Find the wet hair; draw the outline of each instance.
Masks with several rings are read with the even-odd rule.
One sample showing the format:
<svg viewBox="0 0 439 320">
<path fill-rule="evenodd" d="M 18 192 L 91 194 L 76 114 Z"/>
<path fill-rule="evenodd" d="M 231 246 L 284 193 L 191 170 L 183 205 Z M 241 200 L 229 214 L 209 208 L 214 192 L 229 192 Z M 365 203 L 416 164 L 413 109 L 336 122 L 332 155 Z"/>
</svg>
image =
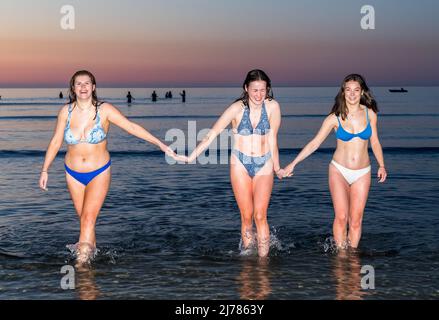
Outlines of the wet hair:
<svg viewBox="0 0 439 320">
<path fill-rule="evenodd" d="M 95 107 L 95 117 L 92 119 L 95 120 L 97 115 L 98 110 L 98 106 L 99 106 L 103 103 L 98 100 L 96 89 L 96 80 L 93 74 L 90 72 L 86 70 L 82 70 L 75 72 L 75 74 L 71 77 L 69 87 L 69 104 L 75 103 L 74 108 L 76 105 L 77 97 L 74 89 L 75 83 L 76 78 L 79 76 L 88 76 L 95 87 L 93 91 L 92 92 L 92 103 Z"/>
<path fill-rule="evenodd" d="M 246 92 L 246 88 L 247 86 L 247 89 L 251 82 L 258 81 L 265 81 L 266 83 L 267 89 L 266 100 L 267 98 L 271 101 L 273 98 L 273 94 L 271 85 L 271 81 L 270 79 L 264 71 L 257 69 L 255 69 L 248 72 L 244 82 L 242 86 L 243 90 L 243 92 L 239 98 L 235 100 L 235 102 L 240 101 L 247 107 L 249 106 L 249 96 L 247 90 Z"/>
<path fill-rule="evenodd" d="M 335 102 L 330 114 L 334 113 L 336 116 L 340 116 L 343 120 L 347 118 L 348 109 L 346 103 L 345 93 L 346 83 L 350 81 L 358 82 L 361 88 L 363 93 L 360 99 L 360 104 L 364 105 L 368 108 L 373 110 L 376 113 L 378 113 L 378 108 L 377 103 L 372 94 L 369 88 L 366 83 L 365 79 L 359 74 L 351 74 L 346 76 L 343 81 L 340 90 L 335 98 Z"/>
</svg>

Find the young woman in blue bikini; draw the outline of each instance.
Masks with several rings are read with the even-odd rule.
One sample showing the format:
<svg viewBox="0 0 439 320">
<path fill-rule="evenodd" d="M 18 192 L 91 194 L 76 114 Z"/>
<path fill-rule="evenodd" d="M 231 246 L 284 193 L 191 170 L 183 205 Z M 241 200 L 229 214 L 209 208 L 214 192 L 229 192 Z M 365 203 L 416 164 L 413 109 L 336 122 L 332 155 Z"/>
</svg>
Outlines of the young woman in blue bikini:
<svg viewBox="0 0 439 320">
<path fill-rule="evenodd" d="M 377 127 L 377 105 L 363 77 L 357 74 L 350 74 L 344 80 L 340 90 L 335 99 L 335 103 L 331 112 L 326 118 L 317 134 L 302 150 L 297 156 L 285 169 L 281 169 L 280 175 L 287 177 L 292 176 L 295 166 L 317 150 L 327 137 L 331 131 L 335 131 L 337 142 L 337 146 L 329 167 L 329 185 L 335 213 L 333 228 L 334 240 L 339 248 L 353 247 L 357 248 L 361 236 L 363 215 L 368 196 L 371 180 L 371 169 L 368 151 L 368 143 L 370 139 L 371 147 L 379 166 L 377 175 L 380 183 L 384 182 L 387 176 L 382 149 L 378 136 Z"/>
<path fill-rule="evenodd" d="M 107 134 L 111 122 L 133 135 L 157 146 L 164 152 L 175 159 L 179 159 L 171 149 L 143 128 L 124 117 L 118 109 L 109 103 L 100 103 L 97 98 L 95 77 L 90 72 L 83 70 L 75 73 L 70 80 L 70 103 L 65 105 L 59 112 L 56 128 L 47 150 L 39 182 L 40 188 L 47 191 L 48 169 L 55 158 L 64 140 L 68 145 L 65 161 L 66 179 L 68 188 L 78 215 L 80 219 L 80 233 L 77 251 L 77 259 L 80 264 L 88 261 L 96 246 L 95 229 L 95 223 L 109 189 L 111 177 L 111 164 L 110 155 L 107 149 Z"/>
<path fill-rule="evenodd" d="M 248 73 L 243 86 L 244 91 L 241 97 L 225 110 L 213 127 L 188 158 L 189 163 L 194 161 L 231 122 L 235 139 L 230 162 L 231 164 L 230 170 L 232 187 L 241 213 L 242 224 L 241 228 L 242 242 L 244 249 L 248 248 L 254 241 L 253 226 L 253 220 L 255 221 L 257 232 L 258 256 L 263 257 L 268 256 L 270 235 L 267 219 L 267 212 L 273 184 L 273 172 L 280 170 L 277 141 L 277 135 L 281 120 L 280 105 L 272 98 L 271 82 L 267 75 L 261 70 L 253 70 Z"/>
</svg>

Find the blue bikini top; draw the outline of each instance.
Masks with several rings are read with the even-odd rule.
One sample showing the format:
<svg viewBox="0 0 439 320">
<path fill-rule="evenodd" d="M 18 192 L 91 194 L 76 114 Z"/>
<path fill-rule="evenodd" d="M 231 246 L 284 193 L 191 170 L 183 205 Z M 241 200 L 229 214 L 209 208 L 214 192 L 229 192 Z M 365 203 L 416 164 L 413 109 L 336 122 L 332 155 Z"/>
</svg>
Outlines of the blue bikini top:
<svg viewBox="0 0 439 320">
<path fill-rule="evenodd" d="M 76 139 L 73 134 L 70 128 L 70 123 L 72 111 L 73 109 L 69 103 L 68 113 L 69 111 L 66 127 L 64 131 L 64 139 L 67 144 L 71 145 L 75 145 L 80 143 L 84 143 L 97 144 L 101 142 L 106 139 L 106 134 L 101 124 L 101 120 L 99 114 L 99 107 L 96 116 L 96 120 L 95 124 L 88 135 L 86 139 Z"/>
<path fill-rule="evenodd" d="M 237 128 L 237 134 L 241 135 L 246 136 L 253 134 L 264 135 L 270 130 L 270 124 L 268 118 L 267 111 L 266 113 L 265 103 L 263 103 L 259 122 L 254 129 L 252 125 L 250 119 L 250 107 L 245 107 L 243 115 L 240 123 Z"/>
<path fill-rule="evenodd" d="M 366 127 L 363 131 L 355 134 L 353 133 L 347 132 L 342 126 L 339 117 L 337 117 L 339 125 L 337 130 L 336 131 L 336 138 L 341 140 L 344 141 L 349 141 L 355 137 L 358 137 L 364 140 L 369 140 L 372 134 L 372 130 L 368 116 L 368 108 L 366 107 L 367 126 Z"/>
</svg>

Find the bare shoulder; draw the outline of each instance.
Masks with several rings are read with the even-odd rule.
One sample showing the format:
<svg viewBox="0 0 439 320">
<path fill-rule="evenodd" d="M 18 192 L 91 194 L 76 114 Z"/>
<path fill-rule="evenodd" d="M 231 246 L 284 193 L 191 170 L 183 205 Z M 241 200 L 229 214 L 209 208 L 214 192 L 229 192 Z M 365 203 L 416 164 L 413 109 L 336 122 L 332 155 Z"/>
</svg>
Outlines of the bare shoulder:
<svg viewBox="0 0 439 320">
<path fill-rule="evenodd" d="M 66 104 L 60 108 L 58 115 L 59 118 L 67 118 L 68 116 L 69 105 L 68 103 Z"/>
<path fill-rule="evenodd" d="M 338 124 L 337 115 L 336 117 L 335 113 L 331 113 L 325 118 L 323 123 L 326 124 L 333 126 L 337 126 Z"/>
<path fill-rule="evenodd" d="M 371 109 L 369 107 L 367 111 L 370 119 L 375 120 L 377 119 L 377 113 L 372 110 L 373 109 Z M 366 106 L 365 108 L 367 108 Z"/>
<path fill-rule="evenodd" d="M 276 111 L 280 111 L 280 104 L 274 99 L 268 100 L 270 99 L 266 99 L 265 101 L 265 105 L 267 109 L 267 111 L 271 113 L 271 112 Z"/>
<path fill-rule="evenodd" d="M 100 104 L 99 108 L 101 111 L 103 113 L 107 115 L 116 113 L 120 113 L 120 112 L 117 107 L 116 108 L 113 104 L 106 102 L 102 102 L 104 103 Z"/>
<path fill-rule="evenodd" d="M 242 101 L 237 101 L 233 103 L 225 110 L 228 112 L 232 112 L 230 113 L 236 114 L 243 110 L 244 105 L 243 105 Z"/>
</svg>

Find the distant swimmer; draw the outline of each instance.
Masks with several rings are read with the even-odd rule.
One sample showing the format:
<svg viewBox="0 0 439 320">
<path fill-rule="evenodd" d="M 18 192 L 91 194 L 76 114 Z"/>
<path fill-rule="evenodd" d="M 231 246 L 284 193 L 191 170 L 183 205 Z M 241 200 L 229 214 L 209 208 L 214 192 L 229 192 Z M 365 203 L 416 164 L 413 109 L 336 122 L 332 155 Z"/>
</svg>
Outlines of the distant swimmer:
<svg viewBox="0 0 439 320">
<path fill-rule="evenodd" d="M 317 150 L 331 132 L 335 132 L 337 143 L 336 149 L 329 167 L 329 187 L 332 198 L 335 215 L 333 226 L 334 239 L 338 248 L 345 249 L 349 247 L 357 248 L 361 237 L 363 215 L 368 196 L 371 180 L 371 168 L 368 150 L 369 140 L 374 155 L 379 165 L 377 176 L 381 184 L 386 180 L 387 174 L 384 164 L 383 152 L 378 136 L 377 128 L 378 110 L 377 104 L 363 77 L 357 73 L 346 76 L 335 99 L 335 103 L 330 113 L 326 118 L 316 136 L 308 143 L 291 163 L 280 172 L 283 177 L 292 176 L 296 165 L 305 159 Z"/>
<path fill-rule="evenodd" d="M 62 91 L 60 91 L 59 95 L 59 99 L 63 99 L 64 97 Z"/>
<path fill-rule="evenodd" d="M 151 96 L 152 101 L 155 102 L 157 101 L 157 94 L 155 90 L 154 90 Z"/>
<path fill-rule="evenodd" d="M 130 91 L 128 91 L 128 93 L 126 97 L 127 99 L 127 103 L 131 103 L 133 99 L 134 100 L 135 100 L 134 96 L 133 98 Z"/>
<path fill-rule="evenodd" d="M 180 94 L 182 98 L 182 102 L 185 103 L 186 101 L 186 92 L 184 89 Z"/>
<path fill-rule="evenodd" d="M 110 186 L 111 174 L 111 164 L 110 155 L 107 149 L 107 135 L 110 124 L 114 124 L 130 134 L 155 145 L 168 155 L 176 160 L 180 160 L 168 146 L 139 125 L 128 120 L 116 107 L 109 103 L 99 101 L 96 92 L 96 80 L 91 72 L 84 70 L 75 73 L 70 80 L 69 93 L 69 103 L 64 105 L 59 112 L 56 128 L 47 150 L 39 181 L 40 189 L 47 190 L 49 168 L 61 147 L 64 139 L 67 145 L 64 165 L 66 173 L 67 186 L 80 221 L 80 233 L 76 251 L 78 264 L 82 264 L 88 261 L 94 255 L 96 246 L 95 224 Z"/>
</svg>

